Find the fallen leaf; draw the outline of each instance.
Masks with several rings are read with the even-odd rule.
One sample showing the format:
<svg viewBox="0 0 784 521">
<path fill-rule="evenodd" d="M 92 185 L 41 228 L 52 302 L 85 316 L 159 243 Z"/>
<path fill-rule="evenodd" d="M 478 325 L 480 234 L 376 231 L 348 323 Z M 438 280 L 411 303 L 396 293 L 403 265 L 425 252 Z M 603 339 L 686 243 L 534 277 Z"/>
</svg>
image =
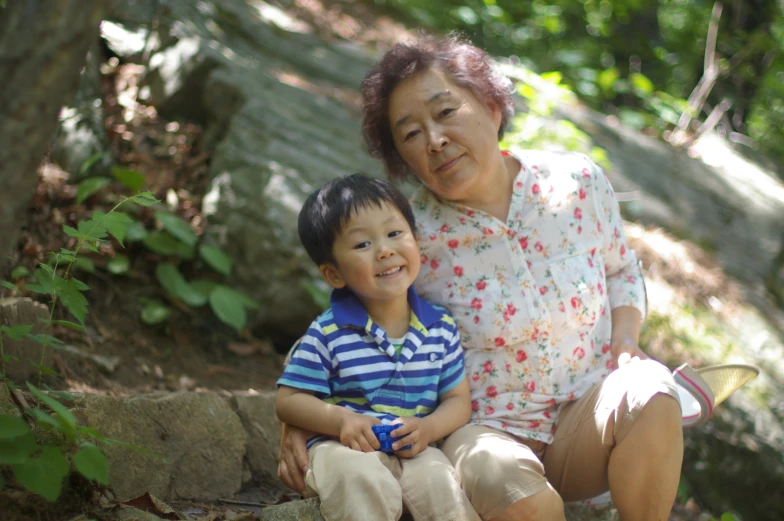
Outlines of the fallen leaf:
<svg viewBox="0 0 784 521">
<path fill-rule="evenodd" d="M 127 506 L 150 513 L 162 519 L 177 521 L 183 518 L 170 507 L 156 498 L 147 493 L 135 498 L 118 504 L 121 506 Z"/>
</svg>

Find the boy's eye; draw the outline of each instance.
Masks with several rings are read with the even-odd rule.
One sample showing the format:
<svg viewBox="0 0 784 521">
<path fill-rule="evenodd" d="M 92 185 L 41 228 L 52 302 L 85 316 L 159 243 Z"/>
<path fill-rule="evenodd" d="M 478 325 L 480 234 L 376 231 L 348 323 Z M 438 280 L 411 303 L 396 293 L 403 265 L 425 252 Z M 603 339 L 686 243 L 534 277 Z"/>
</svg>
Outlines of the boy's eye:
<svg viewBox="0 0 784 521">
<path fill-rule="evenodd" d="M 355 243 L 354 249 L 362 249 L 367 247 L 371 244 L 370 243 L 369 241 L 363 241 L 356 244 Z"/>
<path fill-rule="evenodd" d="M 400 230 L 396 230 L 391 232 L 388 234 L 388 237 L 393 238 L 401 234 L 403 232 Z"/>
</svg>

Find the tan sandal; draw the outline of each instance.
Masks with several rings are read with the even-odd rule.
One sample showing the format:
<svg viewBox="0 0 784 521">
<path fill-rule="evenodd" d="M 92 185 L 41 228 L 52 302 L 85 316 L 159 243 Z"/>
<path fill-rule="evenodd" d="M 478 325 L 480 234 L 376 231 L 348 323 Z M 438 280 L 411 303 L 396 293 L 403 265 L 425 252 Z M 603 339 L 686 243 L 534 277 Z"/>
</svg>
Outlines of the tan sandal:
<svg viewBox="0 0 784 521">
<path fill-rule="evenodd" d="M 757 377 L 759 373 L 759 367 L 743 364 L 723 364 L 695 370 L 687 364 L 683 364 L 672 372 L 676 382 L 681 403 L 683 419 L 682 423 L 684 427 L 691 427 L 703 424 L 712 416 L 714 409 L 734 392 L 746 383 Z"/>
</svg>

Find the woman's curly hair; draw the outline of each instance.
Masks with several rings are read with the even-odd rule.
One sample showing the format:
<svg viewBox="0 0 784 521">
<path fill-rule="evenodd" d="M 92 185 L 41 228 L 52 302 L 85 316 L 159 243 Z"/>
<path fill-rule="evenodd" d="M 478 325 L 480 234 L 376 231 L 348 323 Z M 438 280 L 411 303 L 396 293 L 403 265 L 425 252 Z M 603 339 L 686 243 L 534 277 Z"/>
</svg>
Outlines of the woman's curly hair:
<svg viewBox="0 0 784 521">
<path fill-rule="evenodd" d="M 403 180 L 412 174 L 395 147 L 388 116 L 390 97 L 394 89 L 402 82 L 420 73 L 435 67 L 447 74 L 457 86 L 470 90 L 478 100 L 485 103 L 491 101 L 501 109 L 502 118 L 498 136 L 500 140 L 514 111 L 511 81 L 494 68 L 487 53 L 457 36 L 438 37 L 420 34 L 411 42 L 399 43 L 389 50 L 367 75 L 361 86 L 363 121 L 363 135 L 371 155 L 382 160 L 391 180 Z"/>
</svg>

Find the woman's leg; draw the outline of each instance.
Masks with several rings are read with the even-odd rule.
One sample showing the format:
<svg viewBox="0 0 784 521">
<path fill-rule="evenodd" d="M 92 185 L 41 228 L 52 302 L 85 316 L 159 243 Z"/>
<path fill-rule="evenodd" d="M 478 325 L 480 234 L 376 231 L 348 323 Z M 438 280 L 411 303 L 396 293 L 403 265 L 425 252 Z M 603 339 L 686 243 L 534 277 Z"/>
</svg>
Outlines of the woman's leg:
<svg viewBox="0 0 784 521">
<path fill-rule="evenodd" d="M 415 521 L 481 521 L 462 488 L 454 467 L 441 451 L 433 447 L 429 447 L 412 459 L 398 459 L 400 466 L 400 474 L 398 478 L 403 493 L 403 503 Z"/>
<path fill-rule="evenodd" d="M 326 521 L 365 521 L 369 520 L 398 521 L 402 515 L 403 506 L 401 488 L 389 468 L 391 457 L 381 452 L 365 453 L 348 448 L 335 441 L 323 441 L 315 444 L 310 450 L 311 464 L 305 478 L 308 495 L 318 495 L 321 501 L 321 512 Z"/>
<path fill-rule="evenodd" d="M 448 437 L 441 449 L 454 466 L 467 497 L 481 518 L 487 521 L 565 521 L 563 503 L 557 493 L 547 482 L 544 476 L 544 467 L 533 450 L 511 435 L 484 426 L 468 425 L 460 429 Z"/>
<path fill-rule="evenodd" d="M 547 478 L 566 501 L 588 499 L 609 489 L 623 521 L 643 521 L 666 520 L 672 507 L 677 489 L 683 452 L 681 413 L 674 382 L 668 369 L 655 361 L 646 360 L 631 363 L 620 368 L 578 400 L 565 407 L 559 417 L 554 441 L 547 449 L 544 460 Z"/>
</svg>

